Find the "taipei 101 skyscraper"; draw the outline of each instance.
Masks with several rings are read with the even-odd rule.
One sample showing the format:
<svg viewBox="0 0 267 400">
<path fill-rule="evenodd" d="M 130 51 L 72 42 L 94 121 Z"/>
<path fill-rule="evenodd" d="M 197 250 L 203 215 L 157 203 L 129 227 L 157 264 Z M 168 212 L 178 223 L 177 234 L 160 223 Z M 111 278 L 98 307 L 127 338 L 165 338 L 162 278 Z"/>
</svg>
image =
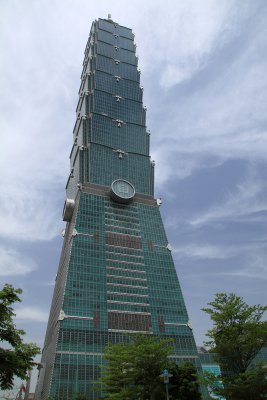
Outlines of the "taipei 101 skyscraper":
<svg viewBox="0 0 267 400">
<path fill-rule="evenodd" d="M 109 342 L 116 343 L 126 341 L 129 333 L 141 333 L 174 339 L 172 357 L 176 362 L 189 361 L 200 367 L 197 351 L 182 294 L 172 258 L 171 247 L 166 237 L 159 210 L 160 199 L 154 199 L 154 164 L 149 155 L 150 136 L 146 129 L 146 111 L 142 102 L 143 91 L 140 85 L 140 72 L 137 67 L 133 31 L 114 22 L 110 18 L 93 21 L 85 52 L 77 110 L 77 117 L 73 132 L 73 145 L 70 155 L 70 174 L 66 186 L 67 198 L 64 205 L 63 218 L 66 223 L 64 239 L 44 345 L 35 400 L 58 399 L 70 400 L 78 393 L 85 394 L 89 400 L 99 398 L 99 393 L 94 392 L 95 381 L 99 378 L 105 344 Z"/>
</svg>

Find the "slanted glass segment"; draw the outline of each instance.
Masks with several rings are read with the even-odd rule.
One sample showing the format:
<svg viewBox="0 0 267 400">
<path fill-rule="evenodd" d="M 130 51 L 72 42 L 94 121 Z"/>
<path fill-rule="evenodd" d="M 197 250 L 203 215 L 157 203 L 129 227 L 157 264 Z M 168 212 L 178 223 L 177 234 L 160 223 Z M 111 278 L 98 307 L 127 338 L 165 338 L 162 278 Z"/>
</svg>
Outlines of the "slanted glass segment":
<svg viewBox="0 0 267 400">
<path fill-rule="evenodd" d="M 142 100 L 142 95 L 143 91 L 140 87 L 139 82 L 127 79 L 123 79 L 118 76 L 114 76 L 104 72 L 100 71 L 96 71 L 95 73 L 88 77 L 88 90 L 91 91 L 94 89 L 107 92 L 112 94 L 116 93 L 116 96 L 120 96 L 124 98 L 141 102 Z M 115 99 L 118 101 L 118 98 Z"/>
<path fill-rule="evenodd" d="M 131 30 L 109 20 L 100 19 L 93 23 L 85 52 L 78 104 L 76 110 L 77 118 L 73 131 L 73 145 L 70 155 L 70 173 L 66 187 L 68 200 L 65 204 L 63 219 L 67 222 L 43 352 L 36 396 L 37 400 L 58 399 L 70 400 L 79 393 L 86 395 L 88 399 L 98 399 L 102 392 L 95 391 L 95 381 L 99 379 L 105 344 L 128 341 L 128 333 L 141 333 L 173 338 L 173 359 L 178 362 L 191 360 L 200 369 L 198 355 L 181 290 L 175 269 L 170 248 L 161 219 L 158 202 L 154 198 L 154 162 L 150 160 L 149 149 L 150 136 L 146 128 L 146 111 L 142 103 L 143 92 L 140 86 L 140 73 L 137 68 L 137 59 L 135 52 L 134 36 Z"/>
</svg>

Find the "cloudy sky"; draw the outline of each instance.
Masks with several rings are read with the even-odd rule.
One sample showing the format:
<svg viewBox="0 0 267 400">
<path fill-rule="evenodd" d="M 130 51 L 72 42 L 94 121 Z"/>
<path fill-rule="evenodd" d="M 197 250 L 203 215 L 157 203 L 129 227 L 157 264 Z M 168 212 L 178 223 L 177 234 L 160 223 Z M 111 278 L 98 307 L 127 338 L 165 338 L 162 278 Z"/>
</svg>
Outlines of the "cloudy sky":
<svg viewBox="0 0 267 400">
<path fill-rule="evenodd" d="M 0 104 L 0 152 L 1 183 L 0 198 L 0 280 L 23 288 L 23 302 L 17 306 L 17 325 L 27 330 L 27 339 L 43 345 L 45 331 L 62 242 L 61 231 L 65 227 L 60 217 L 65 197 L 65 186 L 69 171 L 69 159 L 84 50 L 92 21 L 111 12 L 113 20 L 134 30 L 144 95 L 144 104 L 148 107 L 147 126 L 151 133 L 151 153 L 156 162 L 156 195 L 163 198 L 162 213 L 197 343 L 202 344 L 205 332 L 210 325 L 208 319 L 200 309 L 211 301 L 215 292 L 234 292 L 244 297 L 247 302 L 266 304 L 267 266 L 267 227 L 267 116 L 267 2 L 263 0 L 150 0 L 114 1 L 70 0 L 0 0 L 0 85 L 1 89 Z"/>
</svg>

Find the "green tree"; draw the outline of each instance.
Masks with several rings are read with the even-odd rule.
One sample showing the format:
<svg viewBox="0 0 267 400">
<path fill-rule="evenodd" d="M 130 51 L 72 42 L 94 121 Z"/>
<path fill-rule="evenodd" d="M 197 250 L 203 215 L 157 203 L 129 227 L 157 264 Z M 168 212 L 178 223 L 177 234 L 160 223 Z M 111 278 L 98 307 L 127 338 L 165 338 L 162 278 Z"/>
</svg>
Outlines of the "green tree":
<svg viewBox="0 0 267 400">
<path fill-rule="evenodd" d="M 87 396 L 81 393 L 76 394 L 73 398 L 73 400 L 88 400 L 88 398 L 86 397 Z"/>
<path fill-rule="evenodd" d="M 249 369 L 243 373 L 235 375 L 227 376 L 219 376 L 215 378 L 213 374 L 205 372 L 202 382 L 206 384 L 214 395 L 222 396 L 227 398 L 227 400 L 261 400 L 266 398 L 267 394 L 267 375 L 266 366 L 262 364 L 258 364 Z M 218 382 L 224 383 L 223 385 L 219 385 Z"/>
<path fill-rule="evenodd" d="M 160 377 L 161 371 L 169 365 L 169 361 L 168 357 L 171 351 L 170 340 L 163 340 L 147 335 L 135 335 L 130 338 L 129 343 L 113 344 L 109 344 L 105 350 L 105 358 L 107 363 L 104 367 L 101 382 L 106 393 L 106 398 L 110 400 L 118 400 L 137 399 L 144 400 L 148 399 L 155 400 L 165 398 L 164 387 Z"/>
<path fill-rule="evenodd" d="M 255 365 L 254 367 L 238 375 L 232 379 L 226 379 L 225 382 L 226 385 L 228 398 L 232 400 L 261 400 L 267 396 L 267 373 L 265 365 Z"/>
<path fill-rule="evenodd" d="M 163 369 L 167 368 L 173 376 L 170 378 L 170 394 L 173 400 L 201 400 L 196 368 L 190 363 L 185 363 L 178 366 L 170 360 L 169 356 L 172 350 L 171 340 L 164 340 L 148 335 L 134 335 L 130 337 L 129 343 L 109 344 L 105 350 L 105 358 L 107 363 L 104 367 L 101 382 L 106 393 L 106 399 L 113 400 L 145 400 L 149 399 L 154 400 L 166 400 L 165 386 L 161 376 Z"/>
<path fill-rule="evenodd" d="M 216 354 L 216 359 L 221 367 L 223 376 L 219 378 L 222 381 L 224 388 L 217 388 L 210 375 L 208 379 L 211 387 L 213 387 L 214 393 L 223 394 L 230 400 L 243 399 L 255 400 L 267 394 L 266 389 L 267 369 L 261 365 L 257 365 L 254 360 L 256 355 L 267 342 L 267 321 L 262 321 L 263 314 L 267 310 L 267 306 L 262 306 L 258 305 L 250 306 L 244 302 L 242 298 L 234 294 L 217 293 L 213 302 L 208 303 L 209 307 L 202 310 L 209 314 L 213 323 L 213 328 L 208 331 L 206 335 L 211 339 L 205 343 L 209 347 L 210 351 Z M 251 390 L 253 390 L 253 397 L 249 397 Z"/>
<path fill-rule="evenodd" d="M 27 379 L 27 372 L 33 367 L 34 363 L 33 359 L 41 350 L 33 343 L 25 344 L 21 337 L 26 333 L 22 330 L 17 329 L 12 319 L 15 315 L 12 305 L 15 302 L 21 302 L 19 295 L 22 293 L 21 289 L 15 289 L 10 285 L 6 284 L 0 292 L 0 341 L 4 345 L 0 347 L 0 388 L 4 390 L 13 388 L 13 378 L 16 376 L 22 379 Z"/>
<path fill-rule="evenodd" d="M 173 375 L 170 380 L 170 386 L 169 393 L 172 397 L 173 400 L 201 400 L 200 387 L 199 387 L 197 371 L 195 366 L 191 363 L 187 362 L 179 365 L 173 364 L 170 368 L 170 373 Z"/>
</svg>

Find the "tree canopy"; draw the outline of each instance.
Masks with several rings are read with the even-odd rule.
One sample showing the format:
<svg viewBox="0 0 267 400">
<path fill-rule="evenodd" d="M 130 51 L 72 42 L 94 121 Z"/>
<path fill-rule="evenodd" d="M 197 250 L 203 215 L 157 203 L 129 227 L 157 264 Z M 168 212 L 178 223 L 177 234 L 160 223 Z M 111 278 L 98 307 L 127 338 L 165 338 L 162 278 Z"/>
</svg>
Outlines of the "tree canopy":
<svg viewBox="0 0 267 400">
<path fill-rule="evenodd" d="M 221 378 L 224 388 L 219 388 L 214 385 L 214 392 L 226 395 L 227 398 L 232 400 L 241 399 L 251 399 L 256 400 L 267 393 L 267 369 L 262 365 L 256 363 L 255 357 L 267 342 L 267 321 L 262 320 L 263 314 L 267 310 L 267 306 L 256 305 L 250 306 L 240 297 L 234 294 L 217 293 L 213 302 L 208 303 L 208 308 L 203 308 L 203 311 L 209 314 L 213 323 L 213 328 L 208 331 L 206 335 L 211 339 L 205 344 L 209 347 L 210 351 L 216 353 L 216 358 L 222 370 L 222 376 Z M 248 396 L 252 389 L 254 398 Z"/>
<path fill-rule="evenodd" d="M 21 301 L 19 296 L 23 291 L 20 289 L 15 289 L 7 283 L 0 292 L 0 340 L 2 344 L 0 348 L 0 388 L 4 390 L 13 388 L 13 378 L 16 376 L 22 379 L 26 379 L 28 370 L 32 369 L 34 362 L 34 358 L 41 350 L 33 343 L 29 343 L 27 344 L 23 342 L 22 337 L 25 333 L 24 331 L 16 328 L 13 319 L 15 315 L 12 305 L 13 303 Z"/>
<path fill-rule="evenodd" d="M 129 343 L 109 344 L 105 350 L 105 357 L 107 364 L 104 368 L 102 380 L 106 394 L 107 392 L 107 399 L 118 400 L 123 400 L 135 398 L 146 399 L 156 399 L 158 394 L 164 389 L 161 384 L 160 375 L 162 370 L 168 365 L 168 356 L 171 350 L 169 345 L 169 341 L 163 340 L 157 340 L 153 337 L 149 335 L 135 335 L 130 338 Z"/>
<path fill-rule="evenodd" d="M 149 399 L 154 400 L 166 400 L 166 395 L 163 380 L 160 376 L 164 368 L 169 369 L 173 376 L 171 379 L 170 392 L 174 400 L 178 398 L 182 400 L 199 399 L 198 386 L 196 379 L 196 371 L 193 365 L 177 366 L 171 361 L 169 357 L 172 350 L 171 341 L 162 339 L 149 335 L 134 335 L 130 338 L 129 343 L 109 344 L 105 350 L 105 358 L 107 363 L 104 367 L 101 382 L 106 393 L 106 399 L 113 400 L 130 400 L 134 399 L 145 400 Z M 193 391 L 197 396 L 192 397 Z M 186 391 L 188 396 L 186 397 Z"/>
<path fill-rule="evenodd" d="M 172 375 L 170 387 L 169 392 L 170 395 L 173 400 L 201 400 L 201 395 L 199 389 L 198 377 L 196 367 L 192 363 L 186 362 L 179 365 L 175 364 L 175 363 L 170 367 L 170 371 Z"/>
</svg>

